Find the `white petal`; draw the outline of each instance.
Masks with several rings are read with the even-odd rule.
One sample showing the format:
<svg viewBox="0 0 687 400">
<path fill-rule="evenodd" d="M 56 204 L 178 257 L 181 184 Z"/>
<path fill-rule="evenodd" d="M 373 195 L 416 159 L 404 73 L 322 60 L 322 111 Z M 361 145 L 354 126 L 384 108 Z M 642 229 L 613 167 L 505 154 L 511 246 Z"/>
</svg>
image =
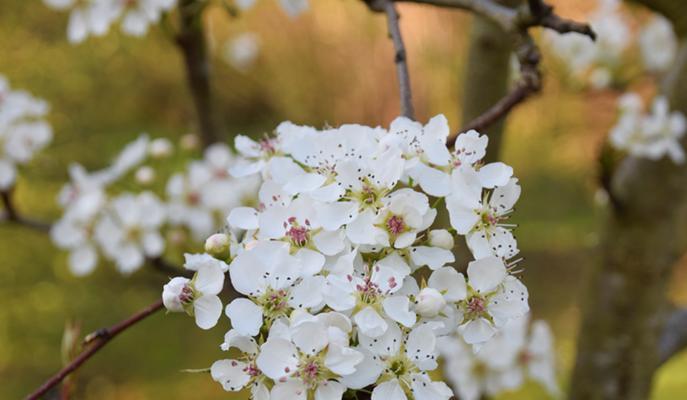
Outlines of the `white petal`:
<svg viewBox="0 0 687 400">
<path fill-rule="evenodd" d="M 325 366 L 335 374 L 343 376 L 352 374 L 356 371 L 356 367 L 363 361 L 364 357 L 362 353 L 349 347 L 336 344 L 331 344 L 328 348 L 325 360 Z"/>
<path fill-rule="evenodd" d="M 247 230 L 253 230 L 259 228 L 258 217 L 257 211 L 253 208 L 249 207 L 239 207 L 232 209 L 228 217 L 227 216 L 227 221 L 230 226 L 239 228 Z"/>
<path fill-rule="evenodd" d="M 272 389 L 270 397 L 270 400 L 307 400 L 307 390 L 303 384 L 301 380 L 289 380 L 285 382 L 278 382 Z"/>
<path fill-rule="evenodd" d="M 513 208 L 519 197 L 521 192 L 521 187 L 519 186 L 517 178 L 511 178 L 505 186 L 498 187 L 494 190 L 490 199 L 489 204 L 499 215 Z"/>
<path fill-rule="evenodd" d="M 296 357 L 297 349 L 290 341 L 279 338 L 269 339 L 266 343 L 261 346 L 260 353 L 256 359 L 257 367 L 268 377 L 276 381 L 289 376 L 295 372 L 298 364 L 298 358 Z"/>
<path fill-rule="evenodd" d="M 409 299 L 405 296 L 391 296 L 383 300 L 383 308 L 386 314 L 395 321 L 400 323 L 406 327 L 411 328 L 415 323 L 417 318 L 415 313 L 409 310 Z"/>
<path fill-rule="evenodd" d="M 352 222 L 347 225 L 346 230 L 346 235 L 353 243 L 358 244 L 377 245 L 375 244 L 388 245 L 388 234 L 383 230 L 374 225 L 376 216 L 372 210 L 367 210 L 362 213 Z"/>
<path fill-rule="evenodd" d="M 492 324 L 482 318 L 477 318 L 479 319 L 469 321 L 461 327 L 463 338 L 467 344 L 477 344 L 486 342 L 493 336 L 496 331 Z"/>
<path fill-rule="evenodd" d="M 344 231 L 339 229 L 334 231 L 321 231 L 313 237 L 313 242 L 317 249 L 325 255 L 332 256 L 337 254 L 344 250 L 345 246 L 345 235 Z"/>
<path fill-rule="evenodd" d="M 343 376 L 341 382 L 347 387 L 353 389 L 360 389 L 375 383 L 383 370 L 384 370 L 384 366 L 374 358 L 372 353 L 365 349 L 361 348 L 357 350 L 364 356 L 363 360 L 358 364 L 354 373 L 352 374 Z"/>
<path fill-rule="evenodd" d="M 416 266 L 428 266 L 430 269 L 435 270 L 447 264 L 455 261 L 455 257 L 451 251 L 442 248 L 425 246 L 421 246 L 417 247 L 412 247 L 410 253 L 411 259 Z"/>
<path fill-rule="evenodd" d="M 325 278 L 322 276 L 318 275 L 304 278 L 290 290 L 289 305 L 294 308 L 306 308 L 304 309 L 316 308 L 324 304 L 324 299 L 323 293 L 326 285 Z"/>
<path fill-rule="evenodd" d="M 489 293 L 502 283 L 506 276 L 506 268 L 503 262 L 500 258 L 492 256 L 478 260 L 469 263 L 467 272 L 468 276 L 468 282 L 472 288 L 481 293 Z"/>
<path fill-rule="evenodd" d="M 295 257 L 297 261 L 301 271 L 301 276 L 311 276 L 321 271 L 322 268 L 325 262 L 325 257 L 320 253 L 310 249 L 302 248 L 296 252 Z"/>
<path fill-rule="evenodd" d="M 76 276 L 84 276 L 90 274 L 94 269 L 97 263 L 98 256 L 94 246 L 86 245 L 77 248 L 69 254 L 69 263 L 70 271 Z"/>
<path fill-rule="evenodd" d="M 475 210 L 479 207 L 479 204 L 466 205 L 461 199 L 453 195 L 452 195 L 445 198 L 446 207 L 449 212 L 450 223 L 457 233 L 463 235 L 467 234 L 475 225 L 479 221 L 480 217 Z"/>
<path fill-rule="evenodd" d="M 437 364 L 435 359 L 436 347 L 436 338 L 432 328 L 426 325 L 422 325 L 415 328 L 409 333 L 406 344 L 406 356 L 410 359 L 422 370 L 432 370 L 436 368 Z"/>
<path fill-rule="evenodd" d="M 495 323 L 499 325 L 509 319 L 521 317 L 529 311 L 528 298 L 528 290 L 522 282 L 513 276 L 508 275 L 504 280 L 502 288 L 497 293 L 490 301 L 488 308 L 489 312 L 494 318 Z"/>
<path fill-rule="evenodd" d="M 194 282 L 194 288 L 205 295 L 216 295 L 220 293 L 223 287 L 225 276 L 223 271 L 216 265 L 204 265 L 197 271 Z"/>
<path fill-rule="evenodd" d="M 313 355 L 318 353 L 328 345 L 327 329 L 325 325 L 317 321 L 304 321 L 292 327 L 291 332 L 293 342 L 299 349 L 303 353 Z"/>
<path fill-rule="evenodd" d="M 419 162 L 408 171 L 408 175 L 419 184 L 423 191 L 432 196 L 439 197 L 444 197 L 450 193 L 450 176 L 445 172 L 432 168 L 421 162 Z"/>
<path fill-rule="evenodd" d="M 453 268 L 449 267 L 443 267 L 433 272 L 428 281 L 428 286 L 439 290 L 447 301 L 455 302 L 465 299 L 467 295 L 467 290 L 464 276 Z"/>
<path fill-rule="evenodd" d="M 245 363 L 234 360 L 225 359 L 214 362 L 210 368 L 210 372 L 213 380 L 221 384 L 225 391 L 240 391 L 249 381 L 251 377 L 244 371 L 247 366 Z"/>
<path fill-rule="evenodd" d="M 390 356 L 397 354 L 400 348 L 402 340 L 402 333 L 400 327 L 395 323 L 389 321 L 388 326 L 385 333 L 378 337 L 370 337 L 361 332 L 359 334 L 360 347 L 370 352 L 375 355 Z"/>
<path fill-rule="evenodd" d="M 479 260 L 480 259 L 494 255 L 494 252 L 492 251 L 488 236 L 490 234 L 486 231 L 481 229 L 470 232 L 466 236 L 466 242 L 470 251 L 475 259 Z"/>
<path fill-rule="evenodd" d="M 239 333 L 236 329 L 231 329 L 224 335 L 224 343 L 222 343 L 220 347 L 223 351 L 227 351 L 234 347 L 237 348 L 244 353 L 253 354 L 257 354 L 258 348 L 257 344 L 254 338 L 250 336 Z"/>
<path fill-rule="evenodd" d="M 194 314 L 197 325 L 202 329 L 210 329 L 216 325 L 222 312 L 222 303 L 218 296 L 214 295 L 204 295 L 194 301 Z"/>
<path fill-rule="evenodd" d="M 372 393 L 371 400 L 408 400 L 398 380 L 394 378 L 394 379 L 384 382 L 375 387 Z"/>
<path fill-rule="evenodd" d="M 263 323 L 263 313 L 262 308 L 258 306 L 250 300 L 245 298 L 237 298 L 227 305 L 225 311 L 226 315 L 230 318 L 232 326 L 238 332 L 245 335 L 254 336 L 258 334 Z"/>
<path fill-rule="evenodd" d="M 365 335 L 373 338 L 377 338 L 385 333 L 388 327 L 387 323 L 372 307 L 368 306 L 354 315 L 353 319 L 360 331 Z"/>
<path fill-rule="evenodd" d="M 14 184 L 16 177 L 16 171 L 14 165 L 9 161 L 4 159 L 0 159 L 0 189 L 5 190 L 10 188 Z"/>
<path fill-rule="evenodd" d="M 318 386 L 315 392 L 315 400 L 341 400 L 344 392 L 346 391 L 346 387 L 337 381 L 330 380 L 323 383 Z"/>
<path fill-rule="evenodd" d="M 485 188 L 492 188 L 506 185 L 513 174 L 513 168 L 501 162 L 493 162 L 495 163 L 490 163 L 483 166 L 479 169 L 478 174 L 481 185 Z"/>
</svg>

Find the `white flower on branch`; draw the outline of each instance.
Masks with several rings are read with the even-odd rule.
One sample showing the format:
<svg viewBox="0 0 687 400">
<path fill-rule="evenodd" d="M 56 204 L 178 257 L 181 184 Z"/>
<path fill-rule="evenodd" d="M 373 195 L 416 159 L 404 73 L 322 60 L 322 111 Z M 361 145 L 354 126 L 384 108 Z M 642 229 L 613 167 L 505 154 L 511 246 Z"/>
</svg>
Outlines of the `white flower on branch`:
<svg viewBox="0 0 687 400">
<path fill-rule="evenodd" d="M 687 129 L 687 121 L 682 113 L 678 111 L 670 111 L 670 106 L 667 99 L 661 96 L 655 98 L 649 113 L 643 114 L 641 108 L 641 100 L 638 95 L 632 93 L 622 96 L 619 100 L 620 116 L 616 125 L 612 128 L 609 138 L 611 145 L 617 149 L 625 151 L 634 156 L 658 160 L 668 155 L 674 163 L 681 164 L 685 159 L 684 149 L 681 141 Z"/>
<path fill-rule="evenodd" d="M 7 190 L 13 186 L 17 176 L 16 166 L 26 164 L 33 158 L 34 154 L 49 144 L 52 139 L 52 128 L 44 119 L 48 111 L 48 106 L 46 102 L 32 96 L 27 92 L 20 90 L 12 90 L 4 77 L 0 74 L 0 190 Z"/>
<path fill-rule="evenodd" d="M 193 279 L 179 277 L 173 278 L 163 288 L 162 298 L 165 306 L 171 312 L 184 312 L 195 317 L 196 324 L 201 328 L 206 330 L 215 326 L 221 314 L 222 304 L 218 296 L 223 287 L 224 279 L 224 273 L 217 265 L 207 265 L 199 268 Z"/>
</svg>

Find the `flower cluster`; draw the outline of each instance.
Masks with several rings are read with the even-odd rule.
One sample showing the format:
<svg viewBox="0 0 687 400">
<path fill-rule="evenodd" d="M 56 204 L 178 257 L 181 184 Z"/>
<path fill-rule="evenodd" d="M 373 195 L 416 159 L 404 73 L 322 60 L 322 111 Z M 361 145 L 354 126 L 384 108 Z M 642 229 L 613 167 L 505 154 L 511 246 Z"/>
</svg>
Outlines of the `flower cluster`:
<svg viewBox="0 0 687 400">
<path fill-rule="evenodd" d="M 35 153 L 48 145 L 52 138 L 52 128 L 44 119 L 48 111 L 48 106 L 46 102 L 31 95 L 27 92 L 20 90 L 12 90 L 7 80 L 0 74 L 0 190 L 7 190 L 14 185 L 17 173 L 16 166 L 28 163 L 33 157 Z"/>
<path fill-rule="evenodd" d="M 69 10 L 70 14 L 67 32 L 68 40 L 73 43 L 79 43 L 91 36 L 103 36 L 108 32 L 111 26 L 121 20 L 121 30 L 128 35 L 137 36 L 144 36 L 151 25 L 157 24 L 164 13 L 172 9 L 176 4 L 177 0 L 87 0 L 83 1 L 77 0 L 43 0 L 46 5 L 52 8 L 60 10 Z"/>
<path fill-rule="evenodd" d="M 168 310 L 192 314 L 200 328 L 209 329 L 218 322 L 223 308 L 218 295 L 227 282 L 240 294 L 223 309 L 232 324 L 221 349 L 239 349 L 240 356 L 218 361 L 211 366 L 211 376 L 227 390 L 238 391 L 249 386 L 254 399 L 340 399 L 345 390 L 372 389 L 372 398 L 450 399 L 452 392 L 446 384 L 428 375 L 437 368 L 438 338 L 455 334 L 478 350 L 510 321 L 528 313 L 528 290 L 511 272 L 518 249 L 507 220 L 521 190 L 511 168 L 502 163 L 483 164 L 488 138 L 472 131 L 458 135 L 453 151 L 445 147 L 450 128 L 441 114 L 424 125 L 399 116 L 388 129 L 351 125 L 320 130 L 287 122 L 278 126 L 275 136 L 256 141 L 239 135 L 234 143 L 241 157 L 228 171 L 236 177 L 261 176 L 258 207 L 236 207 L 227 215 L 227 232 L 213 235 L 206 241 L 207 254 L 188 255 L 186 268 L 197 271 L 193 279 L 173 278 L 163 289 L 163 299 Z M 464 235 L 475 259 L 467 266 L 467 278 L 452 266 L 454 234 Z M 441 227 L 436 215 L 443 203 L 450 214 L 450 230 Z M 417 278 L 426 272 L 427 280 Z"/>
<path fill-rule="evenodd" d="M 633 33 L 622 12 L 619 0 L 601 0 L 599 7 L 589 17 L 590 24 L 597 34 L 596 42 L 583 35 L 559 35 L 552 31 L 545 31 L 546 38 L 552 51 L 565 63 L 568 70 L 578 79 L 587 81 L 595 88 L 605 88 L 616 82 L 627 68 L 623 66 L 630 50 L 637 51 L 633 47 L 637 45 L 644 68 L 650 72 L 665 72 L 675 58 L 677 51 L 677 39 L 670 22 L 662 16 L 655 15 L 640 30 L 637 34 Z"/>
<path fill-rule="evenodd" d="M 529 325 L 529 316 L 509 321 L 497 335 L 476 353 L 458 336 L 444 336 L 438 339 L 437 345 L 441 355 L 444 359 L 443 370 L 444 375 L 461 400 L 478 400 L 485 396 L 493 397 L 505 391 L 519 389 L 528 378 L 540 384 L 553 396 L 558 396 L 560 392 L 555 377 L 555 366 L 553 340 L 549 326 L 543 321 L 535 321 Z"/>
<path fill-rule="evenodd" d="M 671 112 L 669 103 L 665 97 L 659 96 L 654 99 L 650 112 L 646 115 L 642 110 L 643 106 L 641 98 L 636 93 L 630 93 L 620 97 L 618 105 L 620 116 L 616 124 L 610 132 L 610 144 L 617 149 L 625 151 L 634 156 L 657 160 L 667 155 L 674 162 L 679 164 L 685 162 L 685 155 L 683 147 L 680 141 L 684 136 L 687 128 L 687 121 L 682 113 L 677 111 Z"/>
<path fill-rule="evenodd" d="M 124 148 L 111 165 L 101 170 L 89 173 L 81 165 L 75 164 L 69 167 L 71 182 L 64 186 L 57 199 L 64 210 L 63 216 L 53 225 L 51 233 L 52 241 L 59 247 L 69 251 L 69 266 L 75 275 L 89 274 L 97 264 L 99 254 L 115 262 L 118 269 L 125 274 L 129 274 L 141 267 L 147 259 L 160 256 L 165 249 L 165 236 L 162 231 L 166 227 L 171 240 L 188 230 L 199 242 L 223 225 L 224 214 L 236 206 L 249 203 L 257 191 L 258 178 L 234 179 L 228 175 L 227 170 L 235 157 L 225 145 L 214 145 L 206 150 L 204 159 L 191 162 L 186 172 L 172 175 L 168 181 L 166 195 L 162 198 L 150 190 L 142 190 L 136 193 L 117 191 L 114 185 L 135 170 L 134 176 L 141 185 L 149 184 L 155 177 L 155 170 L 148 165 L 141 165 L 148 160 L 152 161 L 169 156 L 173 150 L 172 143 L 164 139 L 150 140 L 145 134 Z"/>
</svg>

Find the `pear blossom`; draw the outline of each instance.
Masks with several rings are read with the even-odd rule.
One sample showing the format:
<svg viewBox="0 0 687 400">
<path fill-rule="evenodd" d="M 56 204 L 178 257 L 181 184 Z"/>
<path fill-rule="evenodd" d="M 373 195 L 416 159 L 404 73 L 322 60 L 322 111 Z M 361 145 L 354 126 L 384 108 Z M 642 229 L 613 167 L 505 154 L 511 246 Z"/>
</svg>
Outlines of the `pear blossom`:
<svg viewBox="0 0 687 400">
<path fill-rule="evenodd" d="M 447 400 L 453 396 L 453 392 L 445 383 L 432 380 L 426 372 L 437 368 L 436 359 L 437 355 L 436 338 L 431 328 L 426 325 L 421 325 L 412 329 L 405 335 L 394 322 L 389 322 L 389 328 L 384 335 L 378 338 L 371 338 L 361 334 L 359 338 L 361 351 L 365 351 L 366 358 L 365 362 L 366 366 L 350 376 L 343 377 L 343 383 L 355 390 L 377 382 L 372 392 L 372 399 L 388 398 L 395 400 L 407 399 L 407 394 L 412 394 L 416 398 L 442 399 Z"/>
<path fill-rule="evenodd" d="M 670 105 L 665 97 L 659 96 L 654 99 L 650 112 L 646 114 L 642 113 L 641 106 L 641 101 L 637 95 L 629 94 L 619 98 L 620 118 L 610 133 L 610 144 L 617 149 L 626 151 L 633 156 L 657 160 L 667 155 L 671 160 L 677 164 L 683 163 L 685 159 L 685 153 L 681 140 L 684 136 L 687 129 L 687 121 L 682 113 L 678 111 L 670 111 Z"/>
<path fill-rule="evenodd" d="M 586 79 L 594 88 L 599 89 L 607 87 L 613 82 L 617 73 L 621 68 L 622 58 L 631 44 L 631 30 L 620 9 L 620 2 L 616 0 L 603 0 L 588 19 L 597 36 L 595 41 L 584 35 L 576 34 L 562 35 L 557 32 L 545 31 L 547 41 L 550 43 L 550 47 L 563 62 L 571 74 L 579 79 Z"/>
<path fill-rule="evenodd" d="M 109 206 L 109 209 L 98 222 L 95 227 L 95 237 L 104 252 L 111 258 L 115 260 L 118 268 L 124 273 L 131 273 L 142 266 L 146 257 L 155 257 L 160 255 L 164 249 L 165 244 L 159 230 L 166 217 L 164 206 L 155 195 L 149 192 L 144 192 L 138 195 L 124 194 L 114 199 Z"/>
<path fill-rule="evenodd" d="M 438 339 L 438 349 L 445 360 L 444 373 L 450 383 L 456 390 L 461 399 L 476 400 L 484 395 L 495 396 L 503 392 L 520 388 L 528 378 L 540 384 L 553 396 L 558 396 L 560 392 L 555 377 L 555 367 L 550 330 L 544 321 L 535 321 L 529 324 L 529 317 L 525 316 L 510 321 L 488 342 L 475 352 L 458 336 L 443 336 Z"/>
<path fill-rule="evenodd" d="M 643 62 L 645 66 L 649 71 L 658 72 L 664 72 L 668 69 L 676 57 L 678 45 L 676 36 L 671 23 L 667 18 L 657 14 L 653 16 L 650 22 L 641 29 L 638 40 Z"/>
<path fill-rule="evenodd" d="M 258 368 L 267 376 L 276 382 L 272 390 L 272 398 L 280 398 L 285 393 L 292 393 L 296 396 L 283 398 L 305 398 L 306 392 L 318 393 L 317 398 L 326 393 L 326 398 L 339 398 L 347 388 L 333 377 L 344 377 L 357 371 L 355 367 L 363 361 L 364 355 L 360 352 L 349 347 L 349 335 L 352 328 L 350 320 L 341 313 L 322 313 L 315 316 L 304 314 L 298 315 L 282 335 L 274 337 L 272 332 L 267 340 L 261 347 L 256 362 Z"/>
<path fill-rule="evenodd" d="M 469 344 L 478 344 L 486 342 L 496 333 L 498 328 L 504 325 L 508 320 L 520 317 L 529 311 L 527 288 L 516 278 L 508 273 L 503 261 L 499 258 L 493 256 L 470 262 L 468 266 L 467 298 L 459 303 L 459 307 L 464 317 L 460 330 L 465 341 Z"/>
<path fill-rule="evenodd" d="M 497 187 L 489 192 L 484 193 L 476 172 L 469 168 L 461 168 L 453 172 L 452 179 L 452 194 L 446 198 L 446 206 L 449 212 L 451 226 L 460 234 L 466 235 L 467 243 L 475 258 L 479 258 L 496 255 L 505 259 L 511 258 L 518 253 L 517 244 L 510 229 L 514 226 L 503 223 L 508 217 L 520 195 L 521 191 L 517 178 L 511 178 L 505 185 Z"/>
<path fill-rule="evenodd" d="M 194 317 L 197 325 L 202 329 L 210 329 L 216 325 L 221 315 L 222 303 L 218 296 L 223 287 L 224 273 L 220 268 L 214 265 L 208 265 L 199 269 L 192 279 L 181 277 L 175 277 L 163 287 L 162 297 L 164 306 L 171 312 L 184 312 Z"/>
<path fill-rule="evenodd" d="M 25 165 L 33 158 L 34 154 L 49 144 L 52 139 L 52 128 L 44 119 L 48 111 L 48 106 L 46 102 L 31 95 L 27 92 L 20 90 L 12 90 L 4 76 L 0 75 L 0 190 L 6 190 L 13 186 L 17 175 L 16 165 Z"/>
<path fill-rule="evenodd" d="M 67 32 L 68 40 L 72 43 L 80 43 L 90 36 L 104 36 L 116 21 L 121 20 L 121 28 L 124 33 L 134 36 L 142 36 L 146 34 L 150 25 L 158 23 L 163 13 L 172 9 L 176 4 L 176 0 L 131 0 L 127 1 L 115 0 L 90 0 L 86 1 L 68 0 L 44 0 L 45 5 L 58 10 L 70 10 L 70 15 Z"/>
<path fill-rule="evenodd" d="M 201 194 L 204 180 L 227 173 L 235 180 L 250 177 L 259 182 L 257 201 L 250 205 L 236 205 L 223 212 L 228 226 L 207 235 L 205 254 L 187 254 L 185 268 L 200 272 L 209 268 L 229 272 L 229 280 L 239 296 L 229 301 L 224 310 L 232 325 L 220 349 L 238 349 L 240 354 L 214 362 L 210 368 L 211 378 L 228 391 L 250 390 L 253 399 L 341 399 L 345 392 L 370 388 L 373 399 L 449 399 L 454 393 L 444 382 L 430 378 L 430 372 L 438 368 L 438 338 L 457 335 L 477 351 L 529 310 L 527 288 L 512 275 L 506 261 L 518 252 L 506 221 L 521 191 L 511 168 L 502 163 L 482 164 L 488 139 L 474 131 L 459 135 L 454 151 L 444 148 L 449 130 L 444 116 L 437 116 L 424 126 L 406 119 L 394 120 L 391 131 L 352 124 L 318 129 L 286 122 L 279 125 L 274 134 L 257 141 L 242 135 L 234 141 L 239 153 L 235 159 L 218 150 L 209 165 L 195 166 L 198 179 L 188 179 L 188 187 Z M 468 265 L 467 278 L 452 266 L 454 235 L 466 236 L 475 260 Z M 193 282 L 180 278 L 166 287 L 166 305 L 175 310 L 191 309 L 182 292 Z M 428 188 L 440 187 L 416 174 L 419 167 L 448 179 L 442 195 Z M 447 206 L 453 230 L 434 227 L 439 205 Z M 427 281 L 419 281 L 413 273 L 427 267 L 432 271 Z M 184 202 L 183 188 L 172 201 Z M 223 283 L 224 274 L 215 278 Z"/>
</svg>

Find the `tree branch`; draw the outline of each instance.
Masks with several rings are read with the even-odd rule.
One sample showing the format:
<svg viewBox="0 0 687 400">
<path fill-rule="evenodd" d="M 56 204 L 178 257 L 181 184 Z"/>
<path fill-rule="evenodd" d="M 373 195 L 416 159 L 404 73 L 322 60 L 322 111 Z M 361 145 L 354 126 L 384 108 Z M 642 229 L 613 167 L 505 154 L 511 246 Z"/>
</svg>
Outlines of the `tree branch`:
<svg viewBox="0 0 687 400">
<path fill-rule="evenodd" d="M 216 116 L 210 82 L 211 78 L 211 68 L 202 18 L 202 13 L 206 3 L 193 0 L 181 0 L 178 7 L 180 26 L 176 41 L 182 53 L 185 64 L 188 85 L 191 92 L 198 121 L 199 132 L 205 147 L 217 141 L 219 132 L 218 123 Z"/>
<path fill-rule="evenodd" d="M 679 308 L 673 310 L 668 316 L 665 322 L 662 333 L 659 339 L 659 362 L 661 365 L 668 361 L 674 355 L 687 348 L 687 309 L 683 308 Z"/>
<path fill-rule="evenodd" d="M 161 257 L 155 257 L 153 258 L 148 258 L 147 261 L 153 268 L 172 277 L 180 276 L 188 278 L 193 278 L 193 271 L 183 269 Z"/>
<path fill-rule="evenodd" d="M 0 215 L 0 222 L 4 221 L 24 226 L 42 232 L 49 232 L 51 227 L 50 223 L 34 220 L 23 216 L 17 211 L 12 198 L 12 189 L 4 191 L 0 191 L 0 201 L 2 202 L 5 212 Z"/>
<path fill-rule="evenodd" d="M 392 40 L 395 50 L 394 61 L 396 66 L 400 97 L 401 109 L 401 115 L 414 120 L 414 110 L 412 102 L 410 79 L 407 62 L 407 55 L 400 29 L 399 22 L 400 17 L 393 2 L 389 0 L 384 0 L 384 8 L 387 18 L 389 34 Z"/>
<path fill-rule="evenodd" d="M 26 397 L 27 400 L 34 400 L 39 398 L 47 393 L 51 389 L 57 385 L 70 374 L 76 370 L 102 348 L 111 340 L 119 334 L 149 316 L 162 309 L 163 305 L 162 300 L 159 300 L 137 313 L 126 319 L 108 328 L 102 329 L 93 334 L 87 336 L 87 342 L 84 344 L 89 347 L 56 374 L 49 379 L 37 389 Z"/>
</svg>

